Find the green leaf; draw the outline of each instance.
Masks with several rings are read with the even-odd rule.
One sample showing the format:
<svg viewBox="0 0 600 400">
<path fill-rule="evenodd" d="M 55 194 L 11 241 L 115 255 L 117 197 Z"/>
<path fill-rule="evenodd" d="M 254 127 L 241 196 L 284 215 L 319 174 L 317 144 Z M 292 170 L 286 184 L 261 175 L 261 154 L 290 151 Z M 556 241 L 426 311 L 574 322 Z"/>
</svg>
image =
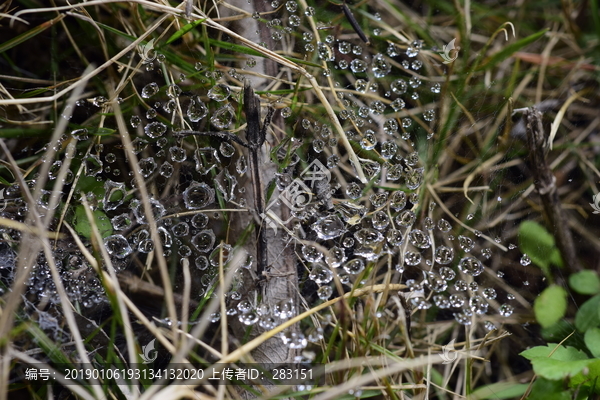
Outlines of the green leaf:
<svg viewBox="0 0 600 400">
<path fill-rule="evenodd" d="M 477 71 L 485 70 L 491 68 L 501 62 L 508 58 L 521 49 L 526 46 L 537 40 L 545 34 L 549 30 L 546 28 L 525 38 L 519 40 L 513 43 L 508 45 L 498 52 L 487 58 L 483 63 L 483 64 L 477 67 Z"/>
<path fill-rule="evenodd" d="M 187 33 L 206 20 L 207 19 L 199 19 L 201 20 L 197 20 L 185 25 L 180 29 L 173 34 L 166 42 L 166 44 L 169 44 L 176 40 L 180 38 Z"/>
<path fill-rule="evenodd" d="M 549 380 L 543 378 L 539 378 L 535 380 L 531 390 L 531 394 L 526 398 L 529 400 L 571 400 L 572 398 L 570 391 L 564 389 L 563 382 L 559 381 Z"/>
<path fill-rule="evenodd" d="M 88 219 L 83 205 L 76 206 L 74 227 L 78 234 L 89 239 L 92 237 L 92 230 L 90 222 Z M 113 229 L 111 222 L 104 212 L 97 210 L 93 210 L 94 221 L 102 238 L 112 235 Z"/>
<path fill-rule="evenodd" d="M 600 394 L 600 359 L 597 358 L 592 360 L 591 364 L 588 364 L 587 368 L 580 373 L 574 376 L 570 381 L 570 386 L 577 388 L 584 386 L 590 389 L 594 387 L 594 393 Z"/>
<path fill-rule="evenodd" d="M 592 327 L 596 327 L 600 326 L 600 317 L 599 313 L 600 305 L 600 295 L 596 295 L 584 303 L 577 312 L 575 319 L 575 325 L 577 329 L 581 332 L 585 332 Z"/>
<path fill-rule="evenodd" d="M 544 227 L 537 223 L 532 221 L 524 221 L 519 228 L 519 247 L 521 251 L 529 256 L 533 263 L 537 265 L 543 270 L 546 275 L 550 275 L 549 267 L 550 263 L 555 260 L 554 252 L 558 252 L 555 245 L 555 239 Z"/>
<path fill-rule="evenodd" d="M 595 271 L 589 270 L 585 270 L 573 274 L 569 276 L 569 285 L 572 289 L 581 294 L 588 295 L 592 295 L 600 293 L 600 279 Z"/>
<path fill-rule="evenodd" d="M 600 328 L 596 327 L 587 330 L 584 337 L 585 343 L 587 347 L 590 351 L 594 357 L 600 358 Z"/>
<path fill-rule="evenodd" d="M 558 322 L 565 314 L 567 307 L 567 293 L 561 286 L 553 285 L 545 289 L 535 301 L 534 304 L 534 310 L 536 318 L 542 327 L 548 327 Z"/>
<path fill-rule="evenodd" d="M 93 193 L 98 198 L 103 198 L 105 193 L 104 184 L 103 182 L 98 182 L 94 176 L 81 176 L 77 182 L 75 190 L 76 192 Z"/>
<path fill-rule="evenodd" d="M 576 375 L 589 365 L 594 359 L 589 359 L 585 353 L 572 347 L 564 347 L 560 345 L 552 344 L 546 346 L 538 346 L 527 350 L 519 354 L 531 361 L 535 373 L 544 378 L 552 380 L 563 379 L 567 377 Z"/>
</svg>

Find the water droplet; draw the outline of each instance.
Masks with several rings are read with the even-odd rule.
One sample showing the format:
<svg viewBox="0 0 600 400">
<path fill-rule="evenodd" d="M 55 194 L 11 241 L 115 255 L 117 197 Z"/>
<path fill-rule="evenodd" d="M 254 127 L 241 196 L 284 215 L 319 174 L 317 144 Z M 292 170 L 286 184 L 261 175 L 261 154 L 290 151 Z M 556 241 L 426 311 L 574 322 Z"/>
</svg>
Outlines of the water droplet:
<svg viewBox="0 0 600 400">
<path fill-rule="evenodd" d="M 105 195 L 103 201 L 103 207 L 105 211 L 113 210 L 120 206 L 127 195 L 127 191 L 124 184 L 111 181 L 112 180 L 107 180 L 104 185 Z"/>
<path fill-rule="evenodd" d="M 353 59 L 351 63 L 350 64 L 350 68 L 353 73 L 361 73 L 366 71 L 368 67 L 368 65 L 364 60 L 358 59 Z"/>
<path fill-rule="evenodd" d="M 388 197 L 387 192 L 380 192 L 378 193 L 372 194 L 369 198 L 370 201 L 373 207 L 377 209 L 378 208 L 382 207 L 387 201 Z"/>
<path fill-rule="evenodd" d="M 175 237 L 183 237 L 188 235 L 189 233 L 189 225 L 183 221 L 172 226 L 171 229 L 172 232 Z"/>
<path fill-rule="evenodd" d="M 343 221 L 336 215 L 320 218 L 312 227 L 312 228 L 317 234 L 320 239 L 329 240 L 341 236 L 345 232 L 344 225 Z"/>
<path fill-rule="evenodd" d="M 286 332 L 281 336 L 284 344 L 291 349 L 304 349 L 308 345 L 308 341 L 302 333 L 296 332 Z"/>
<path fill-rule="evenodd" d="M 191 241 L 198 251 L 202 253 L 205 253 L 209 251 L 213 248 L 215 241 L 215 235 L 213 231 L 208 229 L 209 230 L 203 230 L 194 236 Z"/>
<path fill-rule="evenodd" d="M 123 235 L 118 234 L 109 236 L 104 239 L 104 244 L 109 255 L 113 255 L 118 258 L 122 259 L 126 257 L 131 254 L 132 250 L 127 240 Z"/>
<path fill-rule="evenodd" d="M 475 244 L 473 240 L 470 238 L 460 235 L 459 235 L 458 239 L 460 248 L 464 250 L 465 252 L 469 252 L 473 249 Z"/>
<path fill-rule="evenodd" d="M 182 89 L 177 85 L 176 84 L 172 84 L 168 86 L 167 91 L 167 96 L 172 99 L 178 98 L 181 94 L 182 93 Z"/>
<path fill-rule="evenodd" d="M 459 270 L 464 273 L 474 276 L 478 276 L 483 272 L 484 268 L 483 264 L 477 259 L 473 257 L 465 257 L 460 260 L 458 266 Z"/>
<path fill-rule="evenodd" d="M 224 168 L 214 179 L 215 185 L 218 190 L 222 194 L 225 201 L 229 201 L 234 200 L 235 196 L 235 188 L 237 185 L 237 180 L 234 176 L 230 174 L 228 169 Z"/>
<path fill-rule="evenodd" d="M 200 209 L 213 202 L 214 200 L 214 189 L 210 188 L 207 184 L 203 183 L 194 182 L 183 192 L 183 198 L 187 209 Z"/>
<path fill-rule="evenodd" d="M 322 300 L 326 300 L 330 298 L 333 293 L 333 289 L 329 286 L 321 286 L 317 291 L 317 293 L 318 297 Z"/>
<path fill-rule="evenodd" d="M 371 68 L 373 73 L 376 78 L 382 78 L 389 74 L 391 71 L 392 66 L 390 62 L 386 60 L 383 54 L 378 54 L 373 57 Z"/>
<path fill-rule="evenodd" d="M 166 125 L 161 122 L 156 121 L 146 125 L 144 128 L 144 130 L 147 136 L 153 139 L 161 136 L 165 133 L 167 129 Z"/>
<path fill-rule="evenodd" d="M 291 116 L 292 112 L 291 108 L 289 107 L 284 107 L 281 111 L 281 115 L 283 118 L 287 118 Z"/>
<path fill-rule="evenodd" d="M 331 62 L 335 60 L 335 54 L 331 48 L 327 43 L 319 42 L 317 44 L 317 52 L 320 59 L 326 61 Z"/>
<path fill-rule="evenodd" d="M 209 147 L 205 147 L 196 149 L 194 153 L 194 159 L 196 163 L 196 169 L 200 174 L 205 175 L 217 166 L 220 161 L 218 157 L 216 149 Z"/>
<path fill-rule="evenodd" d="M 352 47 L 351 43 L 344 41 L 340 41 L 338 44 L 338 49 L 341 54 L 348 54 L 351 52 L 352 48 Z"/>
<path fill-rule="evenodd" d="M 531 260 L 529 256 L 527 254 L 523 254 L 523 255 L 520 260 L 520 264 L 524 266 L 529 266 L 527 265 L 531 264 Z"/>
<path fill-rule="evenodd" d="M 386 228 L 389 224 L 390 221 L 388 215 L 383 211 L 378 211 L 372 215 L 372 223 L 374 228 L 378 230 L 382 230 Z"/>
<path fill-rule="evenodd" d="M 115 216 L 111 219 L 111 223 L 113 227 L 113 229 L 117 231 L 121 231 L 127 229 L 132 225 L 132 221 L 129 215 L 130 214 L 123 214 Z"/>
<path fill-rule="evenodd" d="M 231 105 L 227 104 L 217 110 L 210 119 L 211 123 L 215 128 L 220 129 L 226 129 L 230 126 L 233 121 L 235 117 L 235 111 Z"/>
<path fill-rule="evenodd" d="M 396 94 L 401 95 L 406 93 L 408 88 L 408 86 L 405 80 L 401 79 L 396 79 L 390 86 L 391 90 Z M 405 107 L 403 105 L 401 108 Z"/>
<path fill-rule="evenodd" d="M 242 175 L 247 171 L 247 167 L 248 167 L 246 159 L 244 155 L 240 155 L 236 162 L 236 170 L 238 174 Z"/>
<path fill-rule="evenodd" d="M 346 194 L 352 199 L 358 199 L 361 195 L 362 194 L 362 190 L 358 184 L 353 182 L 352 182 L 347 185 L 346 190 Z"/>
<path fill-rule="evenodd" d="M 368 82 L 362 79 L 357 79 L 354 84 L 355 90 L 361 93 L 365 93 L 367 90 L 368 86 Z"/>
<path fill-rule="evenodd" d="M 420 230 L 416 229 L 413 229 L 409 234 L 409 242 L 415 247 L 423 249 L 431 247 L 431 244 L 429 236 L 424 232 Z"/>
<path fill-rule="evenodd" d="M 167 178 L 171 177 L 174 171 L 174 169 L 173 165 L 166 161 L 162 163 L 159 169 L 159 174 L 164 177 Z"/>
<path fill-rule="evenodd" d="M 315 263 L 309 275 L 309 279 L 313 280 L 316 283 L 320 285 L 322 284 L 326 284 L 332 281 L 333 277 L 332 271 L 323 264 L 319 263 Z"/>
<path fill-rule="evenodd" d="M 104 104 L 108 102 L 108 99 L 104 96 L 98 96 L 91 99 L 92 100 L 92 104 L 97 107 L 101 107 L 105 105 Z"/>
<path fill-rule="evenodd" d="M 371 150 L 376 146 L 377 142 L 376 135 L 375 137 L 375 132 L 371 130 L 367 130 L 364 135 L 360 142 L 362 148 L 366 150 Z"/>
<path fill-rule="evenodd" d="M 88 135 L 88 130 L 85 128 L 80 128 L 82 129 L 77 129 L 72 131 L 71 134 L 75 139 L 82 141 L 87 140 L 89 136 Z"/>
<path fill-rule="evenodd" d="M 435 259 L 436 263 L 443 265 L 447 265 L 447 264 L 451 263 L 454 257 L 454 250 L 451 248 L 442 245 L 438 247 L 437 246 L 435 253 Z"/>
<path fill-rule="evenodd" d="M 484 288 L 482 292 L 483 296 L 487 299 L 494 300 L 497 296 L 495 289 L 491 288 Z"/>
<path fill-rule="evenodd" d="M 425 170 L 422 168 L 416 168 L 408 171 L 405 175 L 405 181 L 406 185 L 409 189 L 414 190 L 420 187 L 424 180 L 423 171 Z"/>
<path fill-rule="evenodd" d="M 435 118 L 435 110 L 426 110 L 423 114 L 423 119 L 426 121 L 430 122 L 434 120 Z"/>
<path fill-rule="evenodd" d="M 238 318 L 240 322 L 241 322 L 245 325 L 249 326 L 254 324 L 258 321 L 259 317 L 257 313 L 251 311 L 245 314 L 240 314 Z"/>
<path fill-rule="evenodd" d="M 335 246 L 331 248 L 326 256 L 326 260 L 329 266 L 333 268 L 337 268 L 346 260 L 346 256 L 344 250 L 336 246 Z"/>
<path fill-rule="evenodd" d="M 427 273 L 423 271 L 424 278 L 425 282 L 430 289 L 435 292 L 438 293 L 442 292 L 446 290 L 448 286 L 447 281 L 437 274 L 431 271 Z"/>
<path fill-rule="evenodd" d="M 456 277 L 456 273 L 451 268 L 447 267 L 442 267 L 439 269 L 439 273 L 442 278 L 448 281 L 452 280 Z"/>
<path fill-rule="evenodd" d="M 445 233 L 449 232 L 452 228 L 451 224 L 446 220 L 444 219 L 440 219 L 437 225 L 439 230 Z"/>
<path fill-rule="evenodd" d="M 371 112 L 375 115 L 382 115 L 385 111 L 386 105 L 381 101 L 377 100 L 373 102 L 370 105 Z"/>
<path fill-rule="evenodd" d="M 488 308 L 488 304 L 481 296 L 475 295 L 469 299 L 469 306 L 472 312 L 481 315 L 486 313 Z"/>
<path fill-rule="evenodd" d="M 312 145 L 315 152 L 320 153 L 324 150 L 325 146 L 325 143 L 320 139 L 314 139 Z"/>
<path fill-rule="evenodd" d="M 95 176 L 103 171 L 103 163 L 97 155 L 90 154 L 85 160 L 84 169 L 85 175 L 90 176 Z"/>
<path fill-rule="evenodd" d="M 209 90 L 208 94 L 207 94 L 210 99 L 220 102 L 224 101 L 230 97 L 231 93 L 231 89 L 227 85 L 223 84 L 217 84 Z"/>
<path fill-rule="evenodd" d="M 200 98 L 196 96 L 195 98 L 191 100 L 187 110 L 187 116 L 191 122 L 197 122 L 204 118 L 208 113 L 208 108 Z"/>
<path fill-rule="evenodd" d="M 138 168 L 143 177 L 147 178 L 149 176 L 153 173 L 157 166 L 156 162 L 153 157 L 147 157 L 149 158 L 140 159 L 138 163 Z"/>
<path fill-rule="evenodd" d="M 363 271 L 365 267 L 364 261 L 360 259 L 353 259 L 345 264 L 343 267 L 346 272 L 351 275 L 356 275 Z"/>
<path fill-rule="evenodd" d="M 388 243 L 392 246 L 397 246 L 401 245 L 404 241 L 404 238 L 402 234 L 399 230 L 393 229 L 388 230 L 388 231 L 386 235 L 386 239 Z"/>
<path fill-rule="evenodd" d="M 383 235 L 379 231 L 369 228 L 364 228 L 354 233 L 354 237 L 358 240 L 358 242 L 366 246 L 374 246 L 383 241 L 384 239 Z"/>
<path fill-rule="evenodd" d="M 381 170 L 381 165 L 377 162 L 372 160 L 359 158 L 364 174 L 366 175 L 368 179 L 373 179 Z"/>
<path fill-rule="evenodd" d="M 143 87 L 141 94 L 142 97 L 147 99 L 158 93 L 159 89 L 159 87 L 157 83 L 153 82 Z"/>
<path fill-rule="evenodd" d="M 416 219 L 416 216 L 413 211 L 409 210 L 404 210 L 396 219 L 396 223 L 401 226 L 406 227 L 413 225 Z"/>
<path fill-rule="evenodd" d="M 422 258 L 420 253 L 413 252 L 411 251 L 407 251 L 404 255 L 405 259 L 405 263 L 408 265 L 415 266 L 419 264 L 421 262 Z"/>
<path fill-rule="evenodd" d="M 311 245 L 303 245 L 301 249 L 302 254 L 305 260 L 309 262 L 318 262 L 322 259 L 323 255 L 315 246 Z"/>
</svg>

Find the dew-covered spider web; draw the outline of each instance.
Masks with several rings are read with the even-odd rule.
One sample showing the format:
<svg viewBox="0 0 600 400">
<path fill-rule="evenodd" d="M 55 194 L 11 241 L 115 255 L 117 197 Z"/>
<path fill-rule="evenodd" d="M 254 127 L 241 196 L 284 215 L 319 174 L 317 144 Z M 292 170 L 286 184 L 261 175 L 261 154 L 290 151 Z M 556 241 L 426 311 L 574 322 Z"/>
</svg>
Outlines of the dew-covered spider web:
<svg viewBox="0 0 600 400">
<path fill-rule="evenodd" d="M 313 307 L 336 298 L 341 300 L 274 335 L 296 362 L 323 362 L 323 350 L 340 327 L 378 330 L 375 340 L 404 355 L 418 348 L 439 352 L 435 343 L 418 342 L 427 334 L 427 323 L 445 322 L 449 327 L 466 326 L 473 338 L 496 334 L 518 306 L 527 304 L 512 283 L 504 281 L 504 262 L 512 257 L 526 267 L 532 261 L 503 238 L 503 213 L 518 194 L 502 184 L 502 179 L 519 180 L 519 173 L 492 156 L 495 145 L 482 143 L 479 131 L 492 124 L 503 130 L 499 105 L 488 104 L 486 95 L 455 125 L 464 131 L 444 131 L 446 122 L 455 116 L 442 100 L 456 95 L 445 90 L 454 70 L 439 54 L 448 41 L 423 38 L 389 25 L 389 19 L 365 6 L 356 12 L 371 43 L 367 45 L 352 28 L 339 5 L 308 6 L 305 1 L 274 1 L 257 11 L 247 4 L 224 6 L 219 14 L 196 7 L 190 15 L 176 15 L 179 28 L 190 22 L 204 20 L 180 37 L 170 36 L 178 29 L 160 25 L 98 77 L 107 81 L 105 93 L 85 89 L 70 109 L 61 109 L 65 131 L 47 145 L 14 143 L 13 156 L 37 154 L 40 161 L 3 186 L 3 218 L 26 224 L 32 218 L 50 218 L 49 230 L 61 235 L 47 240 L 52 250 L 35 255 L 24 283 L 22 318 L 32 317 L 54 341 L 70 342 L 69 327 L 60 322 L 63 304 L 51 272 L 55 268 L 74 311 L 99 324 L 109 318 L 113 305 L 99 272 L 112 269 L 148 318 L 160 328 L 189 328 L 207 320 L 215 332 L 226 317 L 237 343 L 277 327 Z M 14 286 L 22 230 L 3 226 L 0 263 L 5 292 Z M 178 312 L 174 317 L 165 310 L 158 294 L 125 285 L 133 279 L 147 282 L 155 289 L 165 286 L 157 262 L 159 248 L 166 262 Z M 222 309 L 202 311 L 211 299 L 220 297 L 220 284 L 229 272 Z M 258 127 L 249 116 L 252 110 L 244 95 L 253 89 L 259 102 Z M 444 151 L 465 135 L 471 142 L 457 155 Z M 42 186 L 34 204 L 24 194 L 23 183 L 32 191 L 41 180 Z M 259 146 L 254 146 L 248 132 L 255 128 L 265 135 Z M 288 288 L 273 296 L 267 290 L 277 281 Z M 182 304 L 191 306 L 183 319 Z M 47 165 L 47 176 L 39 176 L 43 165 Z M 110 264 L 98 248 L 104 247 Z M 118 125 L 121 113 L 126 126 Z"/>
</svg>

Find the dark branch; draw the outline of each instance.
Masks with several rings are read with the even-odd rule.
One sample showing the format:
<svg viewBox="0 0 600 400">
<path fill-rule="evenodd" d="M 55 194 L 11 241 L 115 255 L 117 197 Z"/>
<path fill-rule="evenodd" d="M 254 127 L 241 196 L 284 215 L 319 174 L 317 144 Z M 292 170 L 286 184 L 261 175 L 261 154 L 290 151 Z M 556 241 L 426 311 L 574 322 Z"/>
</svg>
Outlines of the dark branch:
<svg viewBox="0 0 600 400">
<path fill-rule="evenodd" d="M 557 241 L 557 245 L 568 268 L 573 272 L 581 270 L 570 229 L 566 221 L 564 212 L 561 205 L 556 186 L 556 180 L 554 175 L 547 162 L 546 156 L 549 147 L 548 138 L 545 133 L 542 124 L 542 114 L 534 107 L 526 111 L 526 129 L 529 151 L 529 163 L 534 175 L 534 184 L 541 198 L 546 215 L 550 225 L 554 231 L 554 235 Z"/>
<path fill-rule="evenodd" d="M 262 278 L 262 273 L 266 268 L 268 264 L 267 242 L 266 233 L 263 216 L 264 210 L 263 189 L 260 171 L 260 158 L 259 149 L 265 141 L 266 135 L 266 123 L 261 130 L 260 121 L 260 100 L 255 94 L 248 80 L 244 86 L 244 108 L 247 122 L 246 137 L 248 142 L 250 167 L 253 181 L 254 200 L 257 213 L 259 217 L 260 225 L 257 230 L 257 275 Z"/>
</svg>

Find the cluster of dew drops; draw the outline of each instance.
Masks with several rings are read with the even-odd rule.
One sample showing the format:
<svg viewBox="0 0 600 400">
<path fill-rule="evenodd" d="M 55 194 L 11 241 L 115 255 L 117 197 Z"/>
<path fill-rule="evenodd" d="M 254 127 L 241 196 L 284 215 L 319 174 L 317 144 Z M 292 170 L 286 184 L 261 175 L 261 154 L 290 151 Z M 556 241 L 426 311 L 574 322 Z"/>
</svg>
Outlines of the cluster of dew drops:
<svg viewBox="0 0 600 400">
<path fill-rule="evenodd" d="M 334 86 L 353 89 L 337 92 L 345 108 L 337 114 L 341 122 L 350 122 L 362 132 L 351 129 L 346 132 L 348 139 L 358 142 L 363 150 L 376 150 L 384 162 L 360 157 L 361 166 L 368 179 L 378 179 L 398 186 L 397 190 L 375 189 L 373 194 L 364 191 L 364 185 L 349 179 L 342 193 L 333 191 L 338 198 L 332 209 L 324 210 L 323 203 L 295 215 L 308 232 L 307 236 L 319 245 L 302 244 L 299 254 L 310 272 L 308 277 L 319 286 L 317 292 L 319 299 L 328 300 L 333 294 L 334 274 L 346 288 L 351 287 L 369 263 L 376 263 L 384 257 L 391 256 L 396 259 L 395 269 L 402 275 L 408 267 L 421 271 L 421 279 L 406 279 L 409 302 L 416 309 L 427 309 L 434 306 L 440 309 L 448 309 L 460 324 L 471 325 L 474 316 L 487 314 L 491 311 L 490 302 L 494 302 L 499 314 L 504 317 L 512 316 L 514 295 L 510 293 L 501 296 L 493 287 L 480 286 L 477 281 L 486 268 L 483 263 L 492 257 L 491 248 L 482 248 L 480 255 L 475 255 L 476 239 L 482 233 L 475 231 L 475 238 L 452 234 L 452 225 L 442 217 L 435 221 L 429 216 L 418 222 L 415 212 L 426 175 L 412 141 L 421 129 L 404 110 L 419 102 L 424 92 L 433 97 L 441 92 L 441 84 L 430 82 L 421 74 L 424 68 L 419 56 L 424 44 L 417 39 L 405 46 L 389 42 L 386 52 L 369 54 L 370 48 L 328 35 L 321 41 L 310 32 L 303 32 L 304 52 L 310 60 L 313 53 L 330 67 L 323 72 L 324 76 L 351 74 L 354 78 L 351 84 L 336 82 Z M 338 143 L 329 126 L 304 117 L 300 123 L 304 131 L 313 133 L 312 148 L 315 155 L 326 151 L 329 155 L 326 164 L 332 170 L 340 160 L 337 149 Z M 277 28 L 272 30 L 272 39 L 281 41 L 282 31 L 288 33 L 298 26 L 303 18 L 315 18 L 315 10 L 309 7 L 302 18 L 295 1 L 286 1 L 285 7 L 289 13 L 287 27 L 277 18 L 266 25 Z M 421 116 L 426 123 L 435 123 L 436 110 L 424 107 Z M 494 322 L 484 321 L 486 330 L 496 329 Z M 292 116 L 292 110 L 285 108 L 281 111 L 284 117 Z M 524 254 L 520 264 L 527 265 L 532 261 Z M 436 203 L 426 205 L 432 215 L 436 208 Z M 434 131 L 423 132 L 429 141 Z M 381 33 L 376 27 L 371 33 L 376 36 Z M 276 9 L 281 4 L 275 0 L 272 5 Z M 293 344 L 298 342 L 284 337 Z M 402 184 L 407 190 L 400 189 Z"/>
<path fill-rule="evenodd" d="M 328 208 L 323 200 L 295 214 L 293 232 L 305 231 L 305 237 L 320 245 L 299 244 L 299 255 L 308 272 L 308 278 L 318 285 L 317 298 L 327 301 L 333 294 L 334 273 L 346 289 L 365 279 L 362 273 L 370 263 L 376 264 L 385 257 L 393 257 L 397 273 L 403 274 L 409 268 L 421 271 L 421 278 L 405 280 L 409 302 L 416 310 L 434 307 L 451 310 L 458 323 L 470 325 L 474 316 L 489 313 L 489 301 L 500 300 L 495 288 L 479 286 L 475 280 L 486 268 L 482 261 L 491 258 L 491 249 L 482 249 L 480 257 L 474 256 L 475 240 L 466 236 L 453 237 L 451 224 L 443 218 L 418 221 L 415 213 L 426 174 L 411 139 L 421 130 L 410 116 L 399 117 L 409 104 L 416 104 L 425 89 L 434 96 L 442 91 L 439 82 L 427 85 L 419 74 L 424 64 L 418 58 L 424 42 L 416 40 L 406 47 L 390 43 L 385 53 L 365 54 L 369 49 L 328 35 L 321 41 L 307 30 L 301 35 L 307 57 L 313 54 L 333 69 L 346 72 L 355 77 L 349 90 L 337 92 L 344 107 L 338 114 L 340 122 L 360 129 L 347 129 L 346 136 L 366 151 L 376 151 L 383 163 L 370 158 L 360 158 L 361 166 L 368 180 L 381 179 L 396 188 L 365 190 L 365 186 L 348 176 L 344 187 L 331 181 L 331 191 L 336 201 Z M 247 173 L 248 164 L 245 155 L 224 139 L 217 147 L 192 145 L 171 135 L 175 130 L 201 127 L 222 132 L 235 126 L 237 114 L 234 104 L 235 93 L 222 72 L 205 70 L 200 62 L 195 69 L 209 81 L 217 82 L 204 95 L 183 93 L 186 77 L 182 75 L 178 83 L 161 85 L 156 81 L 143 85 L 139 94 L 150 107 L 142 114 L 128 116 L 133 148 L 139 159 L 138 171 L 144 179 L 164 188 L 177 171 L 185 171 L 181 189 L 182 205 L 151 198 L 150 203 L 165 256 L 190 259 L 193 267 L 202 272 L 201 284 L 194 296 L 201 299 L 215 282 L 221 252 L 227 261 L 233 252 L 230 244 L 218 244 L 214 226 L 222 221 L 219 212 L 207 211 L 220 198 L 233 207 L 246 208 L 245 187 L 238 187 L 238 179 Z M 155 249 L 142 203 L 129 193 L 136 187 L 132 172 L 122 169 L 124 154 L 97 143 L 79 154 L 84 175 L 103 183 L 103 197 L 84 192 L 91 207 L 100 210 L 113 229 L 103 241 L 117 268 L 125 268 L 130 257 L 137 253 L 149 254 Z M 107 301 L 102 287 L 85 258 L 74 245 L 55 250 L 54 254 L 70 299 L 86 309 Z M 227 311 L 229 317 L 237 316 L 242 323 L 269 329 L 298 313 L 292 298 L 275 305 L 256 304 L 233 289 L 227 295 L 231 305 Z M 336 136 L 329 125 L 304 116 L 299 123 L 306 135 L 312 137 L 310 157 L 317 159 L 328 153 L 324 165 L 334 171 L 343 159 Z M 297 30 L 304 18 L 315 18 L 315 9 L 309 8 L 302 17 L 295 1 L 287 1 L 284 6 L 288 13 L 286 23 L 275 17 L 266 24 L 276 42 Z M 46 262 L 41 256 L 27 283 L 30 292 L 60 303 Z M 323 338 L 322 330 L 313 328 L 305 334 L 297 331 L 284 332 L 281 339 L 291 348 L 302 348 Z M 27 214 L 27 203 L 20 198 L 20 187 L 14 184 L 4 193 L 13 206 L 2 213 L 18 220 Z M 79 128 L 62 137 L 57 149 L 71 137 L 86 143 L 96 138 L 85 128 Z M 77 102 L 77 106 L 106 110 L 108 99 L 98 96 L 90 100 Z M 281 191 L 298 175 L 299 165 L 285 178 L 276 180 Z M 49 177 L 51 182 L 57 178 L 62 162 L 59 158 L 51 161 Z M 149 74 L 166 59 L 158 54 L 145 65 Z M 505 302 L 498 307 L 500 315 L 507 317 L 513 313 L 513 306 Z M 430 123 L 435 122 L 435 109 L 424 109 L 422 119 Z M 65 180 L 65 196 L 78 171 L 72 168 Z M 37 204 L 42 210 L 49 205 L 50 191 L 45 191 Z M 279 110 L 285 122 L 295 113 L 289 106 Z M 256 66 L 256 61 L 249 57 L 241 68 L 251 70 Z M 252 269 L 253 257 L 249 255 L 241 269 Z M 194 211 L 192 216 L 172 217 L 182 211 Z M 232 67 L 228 74 L 233 80 L 241 77 Z M 160 120 L 159 115 L 172 120 L 172 128 Z M 216 323 L 221 316 L 217 312 L 207 317 Z M 431 202 L 427 207 L 431 216 L 437 208 Z M 177 124 L 180 109 L 186 122 Z M 292 171 L 299 159 L 295 156 L 288 171 Z M 492 322 L 485 321 L 487 330 L 496 329 Z M 19 232 L 11 231 L 10 235 L 18 241 Z M 407 78 L 386 79 L 390 74 Z M 424 132 L 429 141 L 434 132 Z M 523 257 L 522 265 L 531 262 Z M 333 74 L 330 68 L 323 75 Z M 515 297 L 507 294 L 506 301 Z"/>
</svg>

